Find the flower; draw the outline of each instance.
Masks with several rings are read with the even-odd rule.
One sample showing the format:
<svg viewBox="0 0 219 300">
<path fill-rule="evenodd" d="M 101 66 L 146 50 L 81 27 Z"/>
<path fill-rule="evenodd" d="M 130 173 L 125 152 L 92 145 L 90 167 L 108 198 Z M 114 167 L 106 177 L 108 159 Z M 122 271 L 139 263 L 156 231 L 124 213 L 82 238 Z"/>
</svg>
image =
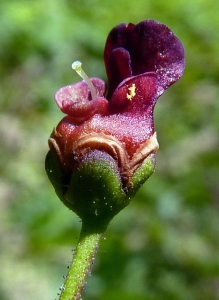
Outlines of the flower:
<svg viewBox="0 0 219 300">
<path fill-rule="evenodd" d="M 123 199 L 131 191 L 134 185 L 133 181 L 137 173 L 141 175 L 140 183 L 144 182 L 153 172 L 155 163 L 154 155 L 158 149 L 158 145 L 154 128 L 153 114 L 154 106 L 158 98 L 165 90 L 182 76 L 184 68 L 184 50 L 182 44 L 169 28 L 153 20 L 146 20 L 136 24 L 121 24 L 112 29 L 107 39 L 104 54 L 105 65 L 108 78 L 108 89 L 103 80 L 96 78 L 88 78 L 81 68 L 81 63 L 75 62 L 72 67 L 82 76 L 84 80 L 75 84 L 62 87 L 55 95 L 55 100 L 61 111 L 67 114 L 53 131 L 49 140 L 49 147 L 57 159 L 56 169 L 59 168 L 59 177 L 62 182 L 62 189 L 58 188 L 58 193 L 61 198 L 66 193 L 72 183 L 72 175 L 77 180 L 74 175 L 87 160 L 91 164 L 99 159 L 101 163 L 108 161 L 109 172 L 114 172 L 119 181 L 118 190 L 122 191 Z M 146 161 L 150 166 L 148 174 L 138 173 Z M 48 174 L 53 169 L 51 156 L 47 163 Z M 72 201 L 65 198 L 63 202 L 72 209 Z"/>
</svg>

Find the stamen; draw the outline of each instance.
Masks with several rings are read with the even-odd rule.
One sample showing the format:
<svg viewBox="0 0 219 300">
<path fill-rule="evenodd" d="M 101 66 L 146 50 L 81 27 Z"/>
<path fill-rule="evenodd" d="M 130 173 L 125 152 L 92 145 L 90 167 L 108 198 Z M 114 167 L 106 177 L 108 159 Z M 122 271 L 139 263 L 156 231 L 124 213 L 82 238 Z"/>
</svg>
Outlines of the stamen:
<svg viewBox="0 0 219 300">
<path fill-rule="evenodd" d="M 97 98 L 97 93 L 95 88 L 89 77 L 87 75 L 83 70 L 82 67 L 82 63 L 80 61 L 76 61 L 72 63 L 72 69 L 76 71 L 82 78 L 87 84 L 90 90 L 92 99 L 93 100 Z"/>
</svg>

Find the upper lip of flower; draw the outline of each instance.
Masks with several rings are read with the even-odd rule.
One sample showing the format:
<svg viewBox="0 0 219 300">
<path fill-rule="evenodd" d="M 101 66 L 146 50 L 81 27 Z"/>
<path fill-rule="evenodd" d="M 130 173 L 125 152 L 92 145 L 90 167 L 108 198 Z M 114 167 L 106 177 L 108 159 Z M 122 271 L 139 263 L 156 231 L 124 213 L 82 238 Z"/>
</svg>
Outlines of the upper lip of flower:
<svg viewBox="0 0 219 300">
<path fill-rule="evenodd" d="M 111 99 L 113 93 L 117 86 L 125 79 L 129 77 L 134 76 L 148 72 L 155 72 L 158 77 L 158 83 L 159 87 L 158 92 L 159 97 L 165 89 L 175 82 L 182 76 L 184 68 L 184 48 L 179 40 L 168 27 L 153 20 L 146 20 L 135 25 L 131 23 L 127 25 L 125 24 L 121 24 L 112 29 L 107 39 L 104 54 L 105 65 L 109 83 L 108 94 L 108 99 Z"/>
</svg>

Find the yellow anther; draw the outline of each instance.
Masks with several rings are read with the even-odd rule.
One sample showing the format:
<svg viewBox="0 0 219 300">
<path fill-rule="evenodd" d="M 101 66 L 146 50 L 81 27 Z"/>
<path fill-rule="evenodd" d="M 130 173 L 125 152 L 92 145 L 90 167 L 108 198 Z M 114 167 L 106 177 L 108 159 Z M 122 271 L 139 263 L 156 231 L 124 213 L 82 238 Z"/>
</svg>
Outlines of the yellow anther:
<svg viewBox="0 0 219 300">
<path fill-rule="evenodd" d="M 126 96 L 128 100 L 132 100 L 132 99 L 136 94 L 136 85 L 134 84 L 132 84 L 132 86 L 128 88 L 129 91 Z"/>
</svg>

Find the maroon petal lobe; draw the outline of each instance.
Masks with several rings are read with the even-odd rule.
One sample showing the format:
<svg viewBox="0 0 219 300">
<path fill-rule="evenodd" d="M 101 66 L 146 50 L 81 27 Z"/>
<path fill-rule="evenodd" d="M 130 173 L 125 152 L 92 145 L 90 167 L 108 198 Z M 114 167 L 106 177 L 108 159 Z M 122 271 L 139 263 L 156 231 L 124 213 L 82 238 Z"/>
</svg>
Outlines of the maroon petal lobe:
<svg viewBox="0 0 219 300">
<path fill-rule="evenodd" d="M 179 40 L 168 27 L 153 20 L 147 20 L 141 22 L 136 25 L 130 24 L 129 25 L 121 24 L 115 27 L 110 33 L 107 39 L 104 52 L 104 56 L 107 74 L 109 77 L 109 94 L 112 94 L 113 87 L 120 82 L 120 77 L 115 74 L 122 74 L 121 68 L 124 68 L 124 65 L 117 64 L 112 66 L 111 63 L 113 54 L 116 48 L 123 48 L 130 53 L 132 75 L 138 75 L 147 72 L 155 72 L 158 76 L 158 83 L 160 87 L 157 95 L 161 95 L 164 90 L 179 79 L 182 75 L 184 68 L 184 48 Z M 112 80 L 112 71 L 115 77 Z"/>
<path fill-rule="evenodd" d="M 125 79 L 132 76 L 131 61 L 130 55 L 128 51 L 121 47 L 119 48 L 113 49 L 109 58 L 109 63 L 110 67 L 107 71 L 108 79 L 110 83 L 110 89 L 107 96 L 110 100 L 114 90 L 115 90 L 119 83 L 123 81 Z"/>
<path fill-rule="evenodd" d="M 113 94 L 110 104 L 110 109 L 118 110 L 124 114 L 128 112 L 134 115 L 140 113 L 143 117 L 147 111 L 148 107 L 152 107 L 155 105 L 157 98 L 157 87 L 158 89 L 157 81 L 157 77 L 156 73 L 152 72 L 148 72 L 140 75 L 125 79 L 117 88 Z"/>
<path fill-rule="evenodd" d="M 107 114 L 109 102 L 102 96 L 105 94 L 106 87 L 104 81 L 97 78 L 90 78 L 96 90 L 97 94 L 97 98 L 92 100 L 91 98 L 90 91 L 86 83 L 83 81 L 72 85 L 66 86 L 57 91 L 55 95 L 55 100 L 60 110 L 71 117 L 73 123 L 78 124 L 82 123 L 96 113 L 103 114 L 103 115 Z"/>
</svg>

